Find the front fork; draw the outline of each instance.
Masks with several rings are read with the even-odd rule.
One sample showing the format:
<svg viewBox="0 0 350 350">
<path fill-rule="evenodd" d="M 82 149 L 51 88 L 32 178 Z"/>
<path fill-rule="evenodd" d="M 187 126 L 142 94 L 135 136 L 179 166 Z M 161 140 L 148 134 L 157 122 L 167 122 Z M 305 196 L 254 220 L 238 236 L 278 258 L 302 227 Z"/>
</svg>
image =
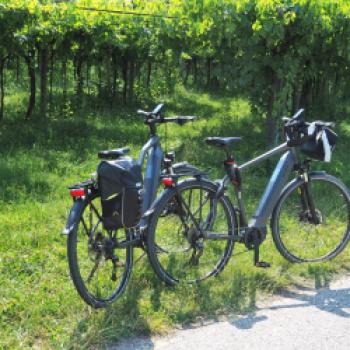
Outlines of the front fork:
<svg viewBox="0 0 350 350">
<path fill-rule="evenodd" d="M 309 212 L 311 216 L 310 218 L 312 223 L 316 225 L 320 224 L 320 219 L 318 218 L 314 200 L 310 191 L 309 171 L 309 167 L 305 168 L 301 168 L 300 172 L 303 171 L 303 173 L 299 175 L 302 176 L 304 181 L 305 182 L 301 185 L 300 192 L 300 196 L 301 204 L 303 211 L 304 212 L 300 215 L 307 215 L 306 219 L 308 220 L 309 216 L 308 217 Z M 300 219 L 302 220 L 302 216 Z"/>
</svg>

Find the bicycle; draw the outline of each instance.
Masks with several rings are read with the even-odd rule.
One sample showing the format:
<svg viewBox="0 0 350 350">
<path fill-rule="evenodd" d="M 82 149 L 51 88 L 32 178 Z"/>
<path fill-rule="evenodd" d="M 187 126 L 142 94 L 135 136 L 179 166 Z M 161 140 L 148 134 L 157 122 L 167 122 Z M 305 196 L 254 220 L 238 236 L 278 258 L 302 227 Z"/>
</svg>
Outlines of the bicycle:
<svg viewBox="0 0 350 350">
<path fill-rule="evenodd" d="M 140 205 L 142 218 L 136 223 L 124 230 L 120 224 L 114 225 L 114 216 L 108 217 L 104 214 L 105 206 L 101 203 L 102 193 L 101 182 L 98 176 L 84 182 L 76 184 L 70 187 L 70 193 L 74 201 L 66 224 L 62 233 L 67 236 L 67 251 L 70 273 L 74 284 L 79 294 L 85 302 L 95 308 L 105 307 L 119 297 L 125 289 L 131 273 L 133 262 L 133 248 L 138 247 L 145 249 L 145 241 L 144 236 L 147 229 L 147 221 L 150 214 L 149 210 L 156 197 L 162 175 L 170 173 L 179 176 L 191 176 L 201 173 L 199 169 L 185 162 L 174 164 L 174 152 L 168 152 L 164 155 L 157 132 L 157 124 L 170 123 L 184 124 L 196 118 L 191 116 L 181 116 L 166 118 L 162 115 L 163 104 L 159 104 L 152 112 L 137 111 L 144 117 L 144 123 L 150 128 L 150 138 L 142 148 L 137 161 L 124 157 L 129 152 L 129 148 L 122 148 L 98 152 L 99 158 L 112 160 L 112 162 L 100 162 L 99 170 L 102 163 L 107 166 L 119 165 L 123 162 L 130 164 L 140 173 L 146 157 L 148 157 L 144 173 L 143 199 L 142 204 L 138 202 L 140 192 L 136 192 L 136 203 L 133 196 L 127 204 Z M 121 195 L 113 197 L 106 205 L 112 205 L 112 212 L 118 209 L 116 206 Z M 132 209 L 129 212 L 138 220 Z M 123 173 L 124 177 L 128 173 Z"/>
<path fill-rule="evenodd" d="M 329 161 L 337 136 L 331 129 L 334 124 L 319 121 L 312 123 L 305 123 L 301 118 L 302 109 L 291 118 L 284 118 L 286 138 L 286 142 L 239 166 L 228 147 L 240 141 L 240 137 L 211 137 L 206 139 L 207 145 L 224 149 L 226 156 L 224 163 L 226 175 L 223 179 L 214 182 L 201 178 L 200 174 L 192 179 L 179 182 L 174 176 L 168 187 L 155 203 L 147 238 L 149 260 L 156 273 L 166 284 L 171 285 L 181 282 L 195 283 L 219 274 L 227 264 L 232 254 L 235 243 L 242 243 L 249 249 L 254 250 L 254 265 L 258 267 L 270 267 L 269 263 L 259 260 L 259 247 L 266 237 L 268 220 L 269 218 L 274 243 L 281 255 L 288 260 L 295 263 L 324 261 L 335 257 L 344 249 L 350 237 L 350 198 L 348 188 L 338 179 L 323 171 L 310 171 L 311 158 Z M 252 218 L 248 223 L 242 192 L 242 178 L 241 173 L 252 166 L 283 152 L 274 170 Z M 233 205 L 226 192 L 229 184 L 233 185 L 237 204 Z M 299 149 L 308 156 L 302 163 L 295 149 Z M 288 179 L 293 170 L 297 172 L 297 177 L 288 183 Z"/>
</svg>

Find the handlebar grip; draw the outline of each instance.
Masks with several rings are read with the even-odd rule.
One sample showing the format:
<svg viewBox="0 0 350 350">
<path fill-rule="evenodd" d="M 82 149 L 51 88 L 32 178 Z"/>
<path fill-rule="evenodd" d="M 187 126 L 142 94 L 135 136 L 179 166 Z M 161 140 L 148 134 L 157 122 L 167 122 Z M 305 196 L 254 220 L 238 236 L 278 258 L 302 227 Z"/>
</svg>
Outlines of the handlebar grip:
<svg viewBox="0 0 350 350">
<path fill-rule="evenodd" d="M 149 116 L 150 114 L 150 112 L 147 112 L 140 109 L 138 109 L 137 112 L 137 114 L 145 116 Z"/>
<path fill-rule="evenodd" d="M 182 125 L 188 122 L 196 120 L 198 118 L 195 116 L 178 116 L 177 118 L 176 116 L 177 122 L 180 125 Z"/>
<path fill-rule="evenodd" d="M 298 120 L 300 116 L 304 111 L 304 109 L 302 108 L 300 109 L 295 113 L 291 119 L 294 120 Z"/>
<path fill-rule="evenodd" d="M 290 123 L 289 124 L 293 123 L 295 125 L 299 123 L 297 122 L 301 122 L 300 117 L 301 115 L 304 111 L 304 109 L 299 109 L 291 118 L 285 117 L 285 116 L 281 118 L 284 123 L 286 124 Z"/>
</svg>

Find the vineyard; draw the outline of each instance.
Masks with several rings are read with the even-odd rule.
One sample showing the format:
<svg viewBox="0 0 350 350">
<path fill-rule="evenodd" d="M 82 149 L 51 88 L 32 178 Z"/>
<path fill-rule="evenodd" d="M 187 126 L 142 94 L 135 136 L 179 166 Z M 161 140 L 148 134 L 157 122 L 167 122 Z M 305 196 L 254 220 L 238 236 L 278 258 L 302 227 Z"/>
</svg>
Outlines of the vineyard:
<svg viewBox="0 0 350 350">
<path fill-rule="evenodd" d="M 280 116 L 289 114 L 304 106 L 306 120 L 334 120 L 339 138 L 331 163 L 313 162 L 312 169 L 326 170 L 350 185 L 349 149 L 350 145 L 350 0 L 57 0 L 0 0 L 0 341 L 0 349 L 104 349 L 127 336 L 163 334 L 175 326 L 217 319 L 223 314 L 254 312 L 258 297 L 291 286 L 314 282 L 316 287 L 327 287 L 333 274 L 350 269 L 350 247 L 336 259 L 323 264 L 290 264 L 275 250 L 270 232 L 262 246 L 261 257 L 273 265 L 270 269 L 257 269 L 252 264 L 252 252 L 235 246 L 234 255 L 221 275 L 201 284 L 167 289 L 155 275 L 141 249 L 135 249 L 135 264 L 130 282 L 123 296 L 106 310 L 95 311 L 84 304 L 74 288 L 67 263 L 66 237 L 60 235 L 72 203 L 67 186 L 90 177 L 98 165 L 97 151 L 128 146 L 134 158 L 148 137 L 148 129 L 135 111 L 139 108 L 148 110 L 159 102 L 165 102 L 165 115 L 198 115 L 196 122 L 182 126 L 166 124 L 158 127 L 163 149 L 176 151 L 176 161 L 186 161 L 208 171 L 211 179 L 222 178 L 222 151 L 206 146 L 202 139 L 209 136 L 243 136 L 243 141 L 234 146 L 235 158 L 241 164 L 279 141 Z M 252 214 L 270 176 L 273 159 L 268 165 L 254 168 L 244 176 L 243 192 L 247 201 L 247 213 Z"/>
<path fill-rule="evenodd" d="M 76 1 L 2 0 L 0 4 L 0 119 L 6 117 L 6 81 L 15 82 L 27 91 L 26 106 L 22 116 L 28 120 L 36 110 L 43 119 L 54 107 L 64 108 L 69 98 L 78 110 L 83 102 L 96 96 L 99 103 L 110 105 L 125 104 L 170 93 L 177 83 L 206 89 L 226 91 L 232 94 L 244 94 L 259 113 L 266 116 L 269 141 L 274 142 L 276 118 L 301 106 L 323 112 L 328 117 L 335 114 L 334 107 L 347 98 L 350 59 L 348 41 L 350 34 L 350 5 L 348 1 L 326 0 L 214 0 L 128 1 L 80 0 Z M 91 8 L 118 12 L 96 12 Z"/>
</svg>

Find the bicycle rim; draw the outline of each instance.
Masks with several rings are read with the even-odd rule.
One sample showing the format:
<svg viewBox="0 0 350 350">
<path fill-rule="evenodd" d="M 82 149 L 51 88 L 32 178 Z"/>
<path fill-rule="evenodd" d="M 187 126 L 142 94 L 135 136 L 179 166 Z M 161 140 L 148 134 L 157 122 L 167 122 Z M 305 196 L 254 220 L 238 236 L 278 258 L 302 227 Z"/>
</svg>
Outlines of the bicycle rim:
<svg viewBox="0 0 350 350">
<path fill-rule="evenodd" d="M 121 295 L 125 288 L 131 272 L 132 262 L 132 249 L 129 247 L 121 249 L 114 249 L 110 247 L 112 239 L 125 240 L 125 234 L 124 230 L 114 231 L 110 232 L 104 229 L 101 219 L 101 212 L 100 198 L 98 197 L 87 204 L 82 215 L 75 231 L 69 239 L 68 245 L 70 268 L 73 281 L 81 297 L 89 304 L 94 307 L 104 307 Z M 112 253 L 116 258 L 113 264 L 111 257 Z"/>
<path fill-rule="evenodd" d="M 309 183 L 309 190 L 315 206 L 316 217 L 318 222 L 314 222 L 310 209 L 305 207 L 302 202 L 301 197 L 302 192 L 300 183 L 289 191 L 280 204 L 277 219 L 276 233 L 273 234 L 278 248 L 286 258 L 294 262 L 312 262 L 328 260 L 339 254 L 346 244 L 349 238 L 350 208 L 348 195 L 337 183 L 332 177 L 321 176 L 319 177 L 311 177 Z"/>
<path fill-rule="evenodd" d="M 197 182 L 177 188 L 181 196 L 182 210 L 175 190 L 165 201 L 161 202 L 157 209 L 158 213 L 153 232 L 153 255 L 156 261 L 156 271 L 161 278 L 170 284 L 181 282 L 190 283 L 198 282 L 219 273 L 225 266 L 232 252 L 233 246 L 233 240 L 217 240 L 198 238 L 195 244 L 193 244 L 193 237 L 196 233 L 196 223 L 206 232 L 230 235 L 234 233 L 234 219 L 227 200 L 220 199 L 217 203 L 215 218 L 209 218 L 213 202 L 215 191 L 206 185 Z"/>
</svg>

